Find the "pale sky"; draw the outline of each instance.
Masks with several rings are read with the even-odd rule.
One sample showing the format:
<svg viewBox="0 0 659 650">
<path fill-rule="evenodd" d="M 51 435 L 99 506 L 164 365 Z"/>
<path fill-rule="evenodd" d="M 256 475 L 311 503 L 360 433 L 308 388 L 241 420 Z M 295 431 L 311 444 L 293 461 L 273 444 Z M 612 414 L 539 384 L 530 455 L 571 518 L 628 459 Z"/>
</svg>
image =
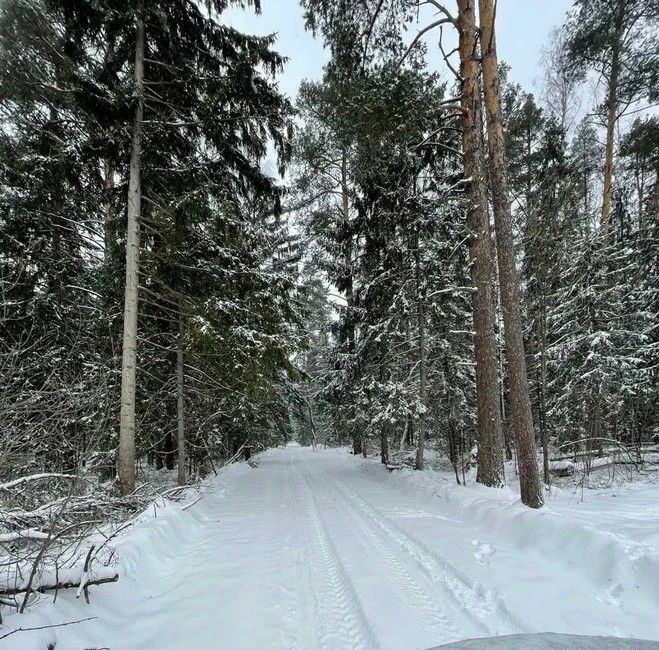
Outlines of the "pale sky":
<svg viewBox="0 0 659 650">
<path fill-rule="evenodd" d="M 536 90 L 536 80 L 540 73 L 540 61 L 543 47 L 547 44 L 551 30 L 561 25 L 573 0 L 498 0 L 497 35 L 500 59 L 511 65 L 511 80 L 518 82 L 528 91 Z M 319 79 L 328 56 L 319 39 L 315 39 L 305 30 L 298 0 L 262 0 L 262 13 L 259 17 L 252 12 L 231 8 L 222 17 L 242 32 L 261 35 L 276 32 L 278 39 L 276 50 L 289 58 L 285 71 L 280 78 L 280 87 L 291 99 L 295 99 L 300 82 L 305 79 Z M 429 40 L 429 59 L 435 51 L 431 46 L 432 36 Z M 455 4 L 452 0 L 448 0 L 449 8 Z"/>
</svg>

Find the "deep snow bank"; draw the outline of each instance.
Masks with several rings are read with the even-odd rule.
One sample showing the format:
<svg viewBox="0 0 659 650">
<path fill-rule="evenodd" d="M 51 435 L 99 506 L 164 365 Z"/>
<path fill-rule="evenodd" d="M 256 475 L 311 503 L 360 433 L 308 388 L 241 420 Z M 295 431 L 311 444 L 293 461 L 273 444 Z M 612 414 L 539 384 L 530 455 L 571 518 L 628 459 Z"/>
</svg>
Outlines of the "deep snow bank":
<svg viewBox="0 0 659 650">
<path fill-rule="evenodd" d="M 117 610 L 118 604 L 131 598 L 131 581 L 138 581 L 148 575 L 156 581 L 166 572 L 168 560 L 180 556 L 183 549 L 214 519 L 218 504 L 228 496 L 239 479 L 254 471 L 247 463 L 240 462 L 220 469 L 217 476 L 208 477 L 197 490 L 191 490 L 187 497 L 176 502 L 159 497 L 112 540 L 113 558 L 111 566 L 102 570 L 119 573 L 119 582 L 89 588 L 91 605 L 85 605 L 83 598 L 77 599 L 75 588 L 59 592 L 55 607 L 52 594 L 41 595 L 31 604 L 26 615 L 9 614 L 9 610 L 4 610 L 4 625 L 0 626 L 0 646 L 4 650 L 42 650 L 57 641 L 56 650 L 78 650 L 89 645 L 70 645 L 62 644 L 61 636 L 85 638 L 86 630 L 98 624 L 98 620 L 107 612 Z M 93 536 L 86 541 L 87 545 L 101 541 L 103 537 Z M 84 621 L 68 627 L 56 627 L 73 621 Z M 20 627 L 24 630 L 9 634 Z M 27 630 L 44 626 L 42 630 Z M 127 626 L 135 621 L 126 621 Z"/>
<path fill-rule="evenodd" d="M 587 580 L 592 586 L 596 598 L 615 606 L 621 606 L 623 593 L 628 607 L 632 601 L 634 607 L 656 620 L 659 615 L 659 551 L 649 543 L 632 539 L 620 533 L 597 526 L 596 513 L 589 511 L 589 523 L 580 520 L 580 503 L 573 500 L 572 507 L 567 509 L 564 499 L 560 508 L 554 508 L 550 499 L 542 510 L 532 510 L 522 505 L 518 496 L 510 488 L 494 489 L 475 484 L 466 487 L 458 486 L 441 473 L 429 470 L 420 473 L 404 467 L 389 477 L 402 490 L 415 491 L 438 499 L 452 516 L 479 524 L 514 546 L 521 555 L 531 550 L 538 551 L 560 571 L 573 575 L 574 580 Z M 616 498 L 615 507 L 624 510 L 624 492 Z M 368 459 L 360 461 L 373 471 L 373 460 Z M 655 487 L 656 501 L 659 504 L 659 487 Z M 630 517 L 635 506 L 632 500 L 629 506 Z M 659 625 L 656 625 L 656 638 L 659 638 Z M 658 515 L 654 524 L 659 527 Z M 383 477 L 388 475 L 382 467 Z M 601 509 L 602 518 L 607 512 Z M 659 509 L 654 514 L 659 515 Z"/>
</svg>

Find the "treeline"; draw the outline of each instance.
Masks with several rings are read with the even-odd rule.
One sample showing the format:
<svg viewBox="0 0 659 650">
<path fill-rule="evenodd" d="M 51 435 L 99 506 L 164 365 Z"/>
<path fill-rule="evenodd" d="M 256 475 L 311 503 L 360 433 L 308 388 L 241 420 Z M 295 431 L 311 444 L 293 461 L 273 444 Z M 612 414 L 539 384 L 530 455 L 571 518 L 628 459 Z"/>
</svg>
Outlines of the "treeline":
<svg viewBox="0 0 659 650">
<path fill-rule="evenodd" d="M 274 49 L 274 39 L 243 35 L 220 21 L 227 2 L 199 4 L 184 1 L 7 0 L 0 12 L 0 385 L 0 476 L 7 479 L 31 473 L 99 470 L 101 478 L 113 477 L 118 446 L 121 492 L 134 490 L 136 462 L 173 469 L 178 458 L 179 482 L 185 482 L 187 474 L 208 471 L 214 459 L 231 457 L 243 444 L 267 445 L 288 435 L 293 352 L 300 338 L 296 252 L 280 218 L 281 188 L 261 169 L 270 145 L 282 169 L 289 158 L 292 106 L 278 91 L 275 79 L 284 62 Z"/>
<path fill-rule="evenodd" d="M 542 97 L 536 98 L 508 80 L 506 67 L 497 57 L 493 0 L 418 3 L 410 0 L 301 0 L 308 28 L 324 41 L 332 56 L 321 81 L 303 83 L 295 108 L 278 90 L 275 78 L 285 64 L 272 37 L 246 36 L 222 22 L 229 4 L 259 10 L 259 0 L 192 2 L 184 0 L 6 0 L 0 11 L 0 476 L 8 480 L 31 473 L 93 471 L 103 480 L 115 477 L 123 495 L 135 490 L 137 467 L 177 467 L 180 484 L 249 445 L 269 446 L 296 437 L 350 443 L 356 455 L 377 449 L 385 464 L 410 451 L 421 470 L 428 439 L 451 460 L 458 482 L 464 482 L 467 463 L 476 462 L 480 483 L 504 485 L 504 460 L 515 458 L 525 504 L 542 505 L 540 447 L 547 483 L 551 450 L 647 443 L 658 427 L 659 121 L 647 108 L 657 97 L 657 5 L 650 0 L 579 0 L 546 54 Z M 592 109 L 579 100 L 594 82 L 599 93 Z M 286 188 L 263 170 L 275 159 Z"/>
<path fill-rule="evenodd" d="M 314 402 L 324 435 L 351 439 L 355 454 L 378 447 L 383 462 L 414 448 L 416 468 L 423 468 L 426 437 L 451 459 L 458 482 L 477 447 L 478 481 L 492 486 L 504 483 L 503 459 L 515 457 L 524 503 L 536 507 L 543 503 L 535 450 L 543 448 L 544 479 L 548 484 L 550 450 L 601 449 L 613 441 L 635 446 L 650 440 L 658 425 L 659 293 L 659 121 L 646 109 L 656 98 L 657 5 L 644 0 L 579 0 L 546 52 L 541 100 L 508 81 L 506 66 L 497 60 L 494 5 L 488 0 L 458 0 L 456 8 L 431 0 L 425 24 L 415 4 L 401 0 L 347 3 L 330 0 L 305 0 L 307 23 L 323 37 L 332 54 L 322 82 L 304 86 L 298 101 L 303 123 L 295 151 L 298 206 L 314 252 L 307 267 L 343 295 L 338 321 L 316 328 L 320 352 L 307 359 Z M 600 91 L 592 111 L 579 100 L 594 82 Z M 441 57 L 441 77 L 429 72 L 429 56 Z M 448 52 L 448 29 L 457 36 L 457 49 Z"/>
</svg>

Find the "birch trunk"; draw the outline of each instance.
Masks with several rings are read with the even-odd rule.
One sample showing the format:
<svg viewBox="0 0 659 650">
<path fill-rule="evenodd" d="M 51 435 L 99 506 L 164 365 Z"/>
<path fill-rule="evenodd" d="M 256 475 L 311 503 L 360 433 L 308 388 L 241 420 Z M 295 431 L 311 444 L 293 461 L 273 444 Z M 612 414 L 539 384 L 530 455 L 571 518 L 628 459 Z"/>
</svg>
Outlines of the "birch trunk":
<svg viewBox="0 0 659 650">
<path fill-rule="evenodd" d="M 496 237 L 501 303 L 503 314 L 505 347 L 509 384 L 509 398 L 510 420 L 516 443 L 522 502 L 528 506 L 539 509 L 543 504 L 543 496 L 538 471 L 531 404 L 526 365 L 515 256 L 505 157 L 505 148 L 499 91 L 499 79 L 495 31 L 494 0 L 479 0 L 480 13 L 482 69 L 487 122 L 490 170 Z"/>
<path fill-rule="evenodd" d="M 471 264 L 471 276 L 475 291 L 473 299 L 474 341 L 476 368 L 476 388 L 478 459 L 477 481 L 491 487 L 503 487 L 504 481 L 501 420 L 497 371 L 497 355 L 495 335 L 495 317 L 492 287 L 493 275 L 492 244 L 487 205 L 487 198 L 483 164 L 482 122 L 476 23 L 474 6 L 475 0 L 457 0 L 461 87 L 461 117 L 465 176 L 469 181 L 469 192 L 468 224 L 471 234 L 468 246 Z"/>
<path fill-rule="evenodd" d="M 136 43 L 134 77 L 137 102 L 134 119 L 130 165 L 127 214 L 125 300 L 124 311 L 122 370 L 119 447 L 117 463 L 119 488 L 123 495 L 131 493 L 135 488 L 135 412 L 137 345 L 140 228 L 139 222 L 141 210 L 141 152 L 142 142 L 145 38 L 143 16 L 143 1 L 139 0 L 137 7 L 136 26 Z"/>
</svg>

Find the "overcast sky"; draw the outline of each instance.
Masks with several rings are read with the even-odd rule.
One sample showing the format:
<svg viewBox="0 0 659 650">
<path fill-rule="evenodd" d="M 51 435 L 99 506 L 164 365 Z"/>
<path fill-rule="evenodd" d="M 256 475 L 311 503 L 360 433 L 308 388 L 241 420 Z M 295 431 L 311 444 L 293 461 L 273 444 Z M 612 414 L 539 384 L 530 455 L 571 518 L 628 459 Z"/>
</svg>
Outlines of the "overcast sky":
<svg viewBox="0 0 659 650">
<path fill-rule="evenodd" d="M 566 11 L 572 6 L 572 0 L 499 0 L 497 21 L 499 56 L 511 66 L 511 79 L 521 84 L 525 89 L 534 90 L 536 80 L 540 73 L 540 61 L 543 47 L 547 44 L 551 30 L 564 22 Z M 278 37 L 277 50 L 290 59 L 280 80 L 280 88 L 294 100 L 301 81 L 305 79 L 319 79 L 322 73 L 322 68 L 327 59 L 322 43 L 305 30 L 298 0 L 262 0 L 263 11 L 260 17 L 251 12 L 233 8 L 223 14 L 230 24 L 244 32 L 254 34 L 265 34 L 276 32 Z"/>
</svg>

